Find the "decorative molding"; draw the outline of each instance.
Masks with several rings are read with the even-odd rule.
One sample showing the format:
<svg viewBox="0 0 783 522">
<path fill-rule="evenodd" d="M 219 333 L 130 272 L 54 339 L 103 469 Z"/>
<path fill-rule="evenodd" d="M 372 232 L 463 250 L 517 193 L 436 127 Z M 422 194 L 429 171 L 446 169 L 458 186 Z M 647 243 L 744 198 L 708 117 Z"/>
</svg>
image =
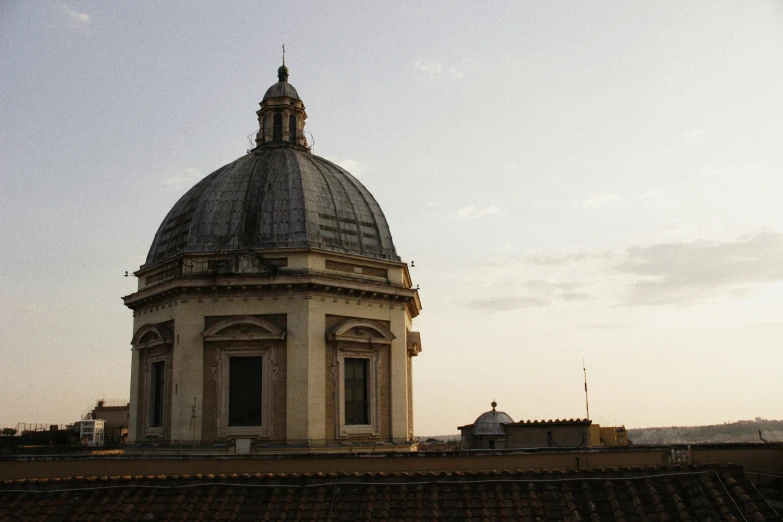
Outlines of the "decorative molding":
<svg viewBox="0 0 783 522">
<path fill-rule="evenodd" d="M 415 331 L 408 331 L 406 336 L 407 338 L 407 351 L 410 356 L 417 356 L 422 350 L 420 333 Z"/>
<path fill-rule="evenodd" d="M 202 335 L 205 341 L 244 341 L 267 340 L 285 340 L 286 332 L 273 324 L 265 320 L 251 316 L 235 316 L 223 320 L 205 330 Z M 234 333 L 222 334 L 224 330 L 237 325 L 253 326 L 261 329 L 263 332 L 247 333 Z"/>
<path fill-rule="evenodd" d="M 397 304 L 405 306 L 412 317 L 417 317 L 421 307 L 417 289 L 398 284 L 381 284 L 377 282 L 341 276 L 337 276 L 333 273 L 308 269 L 309 270 L 291 270 L 280 274 L 273 280 L 254 277 L 237 280 L 214 281 L 196 277 L 176 278 L 143 289 L 124 297 L 125 305 L 134 310 L 151 310 L 155 307 L 173 300 L 184 300 L 190 297 L 196 297 L 198 302 L 202 302 L 205 291 L 219 292 L 219 295 L 210 295 L 211 299 L 256 297 L 262 299 L 262 294 L 270 296 L 274 300 L 279 299 L 280 295 L 302 294 L 344 298 L 349 295 L 374 304 L 387 304 L 391 307 Z"/>
<path fill-rule="evenodd" d="M 169 328 L 162 324 L 145 324 L 138 329 L 132 338 L 131 343 L 135 349 L 147 349 L 173 343 L 173 335 Z M 144 341 L 141 339 L 147 339 Z"/>
<path fill-rule="evenodd" d="M 373 344 L 391 344 L 396 337 L 387 327 L 377 322 L 365 319 L 348 319 L 335 326 L 327 335 L 327 339 L 333 341 L 340 341 Z M 369 335 L 361 335 L 351 332 L 355 329 L 356 333 L 364 330 L 368 331 Z"/>
</svg>

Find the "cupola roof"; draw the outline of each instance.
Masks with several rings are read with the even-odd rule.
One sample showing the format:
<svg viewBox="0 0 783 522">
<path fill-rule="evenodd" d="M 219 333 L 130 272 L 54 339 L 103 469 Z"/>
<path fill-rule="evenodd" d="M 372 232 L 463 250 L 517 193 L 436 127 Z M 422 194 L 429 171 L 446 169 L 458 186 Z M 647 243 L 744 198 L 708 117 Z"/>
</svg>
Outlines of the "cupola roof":
<svg viewBox="0 0 783 522">
<path fill-rule="evenodd" d="M 495 410 L 497 404 L 494 400 L 491 405 L 493 409 L 480 415 L 475 421 L 473 425 L 473 435 L 505 435 L 506 431 L 504 425 L 514 423 L 513 419 L 507 413 Z"/>
<path fill-rule="evenodd" d="M 296 100 L 300 100 L 299 96 L 295 88 L 289 83 L 288 84 L 289 71 L 285 63 L 285 52 L 283 52 L 283 64 L 278 69 L 278 82 L 271 86 L 266 92 L 263 99 L 278 97 L 288 97 Z"/>
<path fill-rule="evenodd" d="M 264 95 L 263 99 L 265 100 L 269 98 L 284 97 L 288 97 L 297 100 L 301 100 L 295 88 L 286 80 L 284 81 L 279 81 L 270 87 L 269 88 Z"/>
</svg>

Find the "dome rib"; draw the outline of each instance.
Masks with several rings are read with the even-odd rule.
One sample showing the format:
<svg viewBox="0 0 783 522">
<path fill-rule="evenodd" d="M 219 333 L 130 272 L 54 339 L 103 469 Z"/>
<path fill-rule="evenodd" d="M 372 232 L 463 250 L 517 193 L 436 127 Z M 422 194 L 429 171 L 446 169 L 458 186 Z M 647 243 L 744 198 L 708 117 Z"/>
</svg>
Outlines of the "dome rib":
<svg viewBox="0 0 783 522">
<path fill-rule="evenodd" d="M 380 207 L 375 199 L 369 191 L 357 180 L 352 176 L 343 176 L 352 185 L 354 189 L 358 191 L 366 206 L 370 211 L 368 216 L 372 219 L 371 223 L 378 239 L 378 243 L 379 249 L 383 250 L 385 246 L 384 243 L 384 236 L 381 232 L 378 221 L 378 216 L 383 217 L 384 227 L 388 232 L 388 226 L 386 222 L 385 217 L 380 211 Z M 362 222 L 357 214 L 355 217 L 361 245 L 363 246 L 364 235 L 361 230 Z M 340 172 L 347 173 L 341 167 L 328 160 L 323 160 L 329 165 Z M 377 208 L 378 212 L 372 212 Z"/>
<path fill-rule="evenodd" d="M 363 244 L 361 231 L 359 226 L 360 221 L 353 201 L 347 196 L 347 192 L 341 178 L 343 173 L 334 171 L 328 168 L 330 162 L 326 162 L 325 166 L 340 189 L 341 194 L 346 196 L 345 200 L 350 208 L 350 213 L 357 229 L 356 231 L 358 247 L 360 252 L 365 253 L 366 251 Z M 334 191 L 327 180 L 332 198 L 334 212 L 338 219 L 336 220 L 341 244 L 345 249 L 344 239 L 344 235 L 350 235 L 351 230 L 350 226 L 343 228 L 340 218 L 340 210 L 347 213 L 348 208 L 339 208 L 334 199 Z M 321 166 L 315 165 L 326 181 L 327 177 L 323 173 Z M 351 225 L 350 220 L 344 220 L 347 221 L 346 225 Z"/>
<path fill-rule="evenodd" d="M 334 192 L 331 185 L 321 169 L 310 157 L 308 157 L 309 163 L 315 168 L 327 189 L 332 206 L 332 211 L 336 214 L 337 205 L 334 196 Z M 340 248 L 345 248 L 343 240 L 343 236 L 339 219 L 335 220 L 335 225 L 337 233 L 337 239 L 340 245 Z M 319 225 L 319 230 L 312 231 L 308 230 L 308 237 L 314 234 L 320 244 L 321 240 L 321 231 L 320 229 L 321 225 Z M 318 215 L 320 214 L 316 201 L 316 208 L 312 210 Z M 307 200 L 305 197 L 305 205 L 307 205 Z"/>
<path fill-rule="evenodd" d="M 265 181 L 266 175 L 261 179 L 256 175 L 256 171 L 259 164 L 267 158 L 266 152 L 257 158 L 252 168 L 248 182 L 248 187 L 245 193 L 245 200 L 244 204 L 245 210 L 243 217 L 243 243 L 247 244 L 251 244 L 259 237 L 258 222 L 258 216 L 261 205 L 261 189 Z M 268 172 L 264 169 L 261 173 L 265 174 Z"/>
</svg>

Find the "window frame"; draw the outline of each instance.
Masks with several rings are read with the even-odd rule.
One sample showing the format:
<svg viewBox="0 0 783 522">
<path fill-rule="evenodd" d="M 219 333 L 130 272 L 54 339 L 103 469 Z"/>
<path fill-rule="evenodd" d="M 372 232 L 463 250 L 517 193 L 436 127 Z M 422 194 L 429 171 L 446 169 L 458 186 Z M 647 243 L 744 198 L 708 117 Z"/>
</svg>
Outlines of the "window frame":
<svg viewBox="0 0 783 522">
<path fill-rule="evenodd" d="M 150 374 L 149 375 L 149 407 L 146 413 L 148 417 L 146 422 L 150 428 L 154 428 L 163 427 L 164 421 L 165 391 L 167 382 L 166 375 L 166 360 L 149 361 Z"/>
<path fill-rule="evenodd" d="M 273 369 L 275 365 L 274 348 L 270 346 L 246 346 L 224 347 L 219 348 L 217 375 L 217 399 L 216 434 L 218 438 L 254 438 L 252 437 L 267 438 L 271 436 L 273 423 L 272 414 L 272 406 L 273 402 L 272 393 Z M 257 426 L 229 426 L 230 375 L 230 358 L 261 357 L 261 424 Z"/>
<path fill-rule="evenodd" d="M 298 140 L 297 118 L 295 114 L 290 113 L 288 117 L 288 142 L 292 144 L 297 144 Z"/>
<path fill-rule="evenodd" d="M 353 347 L 349 348 L 337 348 L 337 388 L 338 388 L 336 409 L 337 423 L 337 435 L 344 438 L 357 435 L 374 436 L 380 436 L 379 429 L 380 382 L 379 373 L 380 347 Z M 345 358 L 352 359 L 367 359 L 368 424 L 346 424 L 345 415 Z"/>
<path fill-rule="evenodd" d="M 170 349 L 163 347 L 144 350 L 142 353 L 144 357 L 144 386 L 143 395 L 144 399 L 143 404 L 143 438 L 164 438 L 167 432 L 166 428 L 169 421 L 170 410 L 169 399 L 169 391 L 171 384 L 171 364 Z M 151 407 L 152 409 L 154 382 L 153 384 L 154 375 L 153 368 L 156 363 L 163 363 L 163 387 L 161 391 L 162 401 L 161 422 L 159 426 L 155 426 L 151 425 Z"/>
<path fill-rule="evenodd" d="M 344 414 L 346 418 L 345 425 L 365 425 L 370 423 L 370 379 L 369 375 L 370 371 L 370 361 L 366 358 L 361 358 L 345 357 L 343 360 L 343 367 L 345 371 L 345 377 L 343 381 L 344 389 L 353 388 L 352 393 L 351 408 L 347 407 L 349 402 L 346 395 L 346 399 L 343 403 L 345 409 Z M 366 422 L 349 422 L 347 418 L 350 412 L 356 418 L 357 404 L 363 404 L 364 406 L 361 416 Z M 353 366 L 351 379 L 353 386 L 347 386 L 348 376 L 347 366 Z M 360 367 L 362 372 L 362 378 L 358 379 L 355 374 L 357 367 Z M 362 401 L 356 399 L 357 387 L 364 398 Z M 361 387 L 356 386 L 357 381 L 361 383 Z"/>
<path fill-rule="evenodd" d="M 285 143 L 283 138 L 285 125 L 284 116 L 282 112 L 275 112 L 272 119 L 272 142 L 279 143 Z M 280 124 L 278 128 L 277 124 L 278 119 L 280 120 Z"/>
</svg>

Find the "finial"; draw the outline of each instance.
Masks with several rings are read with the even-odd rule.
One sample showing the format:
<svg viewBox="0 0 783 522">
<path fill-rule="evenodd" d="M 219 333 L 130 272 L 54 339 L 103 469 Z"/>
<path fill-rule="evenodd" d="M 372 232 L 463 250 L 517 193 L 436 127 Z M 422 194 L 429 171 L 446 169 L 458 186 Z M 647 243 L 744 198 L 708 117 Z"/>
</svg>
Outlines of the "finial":
<svg viewBox="0 0 783 522">
<path fill-rule="evenodd" d="M 280 82 L 287 82 L 289 74 L 288 69 L 285 64 L 285 45 L 282 46 L 283 50 L 282 63 L 281 67 L 279 67 L 278 72 L 278 78 Z"/>
<path fill-rule="evenodd" d="M 495 400 L 493 400 L 491 404 L 492 408 L 492 411 L 495 411 L 497 404 Z"/>
</svg>

